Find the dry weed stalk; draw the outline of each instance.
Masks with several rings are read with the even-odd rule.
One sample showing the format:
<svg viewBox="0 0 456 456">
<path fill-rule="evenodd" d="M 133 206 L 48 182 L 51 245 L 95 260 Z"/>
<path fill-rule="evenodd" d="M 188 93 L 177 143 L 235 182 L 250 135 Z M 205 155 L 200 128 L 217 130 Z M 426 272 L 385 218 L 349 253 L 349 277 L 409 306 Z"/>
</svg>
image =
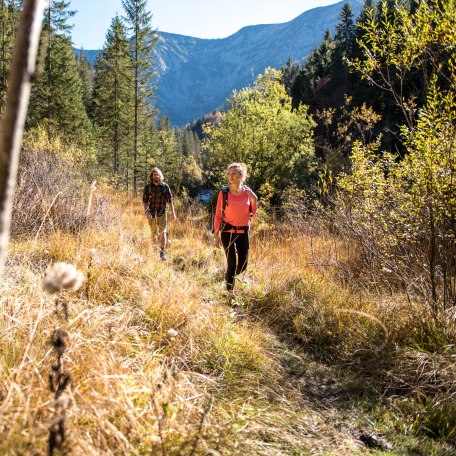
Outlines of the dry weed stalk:
<svg viewBox="0 0 456 456">
<path fill-rule="evenodd" d="M 49 429 L 48 454 L 52 456 L 55 450 L 62 449 L 65 439 L 65 425 L 66 411 L 71 403 L 71 399 L 65 392 L 66 388 L 73 382 L 70 374 L 64 371 L 63 366 L 63 356 L 66 346 L 66 341 L 68 334 L 64 331 L 60 329 L 56 329 L 51 338 L 51 343 L 57 356 L 57 363 L 51 366 L 49 377 L 49 381 L 50 391 L 54 393 L 54 398 L 52 404 L 54 410 L 54 414 Z"/>
<path fill-rule="evenodd" d="M 86 213 L 86 217 L 88 220 L 91 214 L 92 204 L 93 195 L 96 190 L 96 185 L 97 181 L 95 180 L 94 180 L 91 185 L 90 188 Z"/>
<path fill-rule="evenodd" d="M 50 391 L 54 393 L 52 405 L 54 412 L 49 429 L 48 450 L 49 456 L 52 456 L 56 450 L 61 450 L 65 441 L 65 426 L 66 412 L 71 403 L 71 398 L 65 392 L 68 386 L 72 384 L 72 376 L 63 369 L 63 356 L 67 345 L 68 333 L 60 328 L 55 329 L 51 337 L 51 343 L 57 358 L 57 363 L 51 366 L 49 377 L 49 383 Z M 58 303 L 61 302 L 64 314 L 65 321 L 68 321 L 68 302 L 69 296 L 61 293 L 64 291 L 78 291 L 84 280 L 83 274 L 70 264 L 61 262 L 55 264 L 47 270 L 42 283 L 43 290 L 50 294 L 54 294 L 59 293 L 56 299 L 56 312 L 58 315 Z"/>
<path fill-rule="evenodd" d="M 41 230 L 49 214 L 49 213 L 57 199 L 62 193 L 62 191 L 59 191 L 54 198 L 49 206 L 47 211 L 43 218 L 41 223 L 36 233 L 34 238 L 34 242 L 36 242 L 39 236 Z"/>
</svg>

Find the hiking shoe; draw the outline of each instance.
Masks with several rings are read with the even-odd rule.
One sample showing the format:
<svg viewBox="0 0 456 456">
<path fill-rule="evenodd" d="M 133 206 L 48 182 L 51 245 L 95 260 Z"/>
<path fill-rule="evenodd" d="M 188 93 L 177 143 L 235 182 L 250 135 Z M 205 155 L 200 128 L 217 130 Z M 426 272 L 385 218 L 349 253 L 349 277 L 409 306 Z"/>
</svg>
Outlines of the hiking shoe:
<svg viewBox="0 0 456 456">
<path fill-rule="evenodd" d="M 166 254 L 164 249 L 160 249 L 160 259 L 163 261 L 167 260 L 166 259 Z"/>
</svg>

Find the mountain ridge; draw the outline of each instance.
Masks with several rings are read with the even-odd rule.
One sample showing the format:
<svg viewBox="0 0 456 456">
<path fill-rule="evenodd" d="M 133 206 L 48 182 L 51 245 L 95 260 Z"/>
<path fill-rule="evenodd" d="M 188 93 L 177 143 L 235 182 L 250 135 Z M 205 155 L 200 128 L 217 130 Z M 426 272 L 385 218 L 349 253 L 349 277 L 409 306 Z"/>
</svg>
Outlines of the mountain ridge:
<svg viewBox="0 0 456 456">
<path fill-rule="evenodd" d="M 295 62 L 303 63 L 315 47 L 319 45 L 327 28 L 333 33 L 343 4 L 347 2 L 351 4 L 355 20 L 362 8 L 364 0 L 345 0 L 331 5 L 318 7 L 306 11 L 288 22 L 271 24 L 248 25 L 225 38 L 206 39 L 158 31 L 159 39 L 154 52 L 157 66 L 156 81 L 156 106 L 162 114 L 167 115 L 174 126 L 183 126 L 222 106 L 234 90 L 239 90 L 248 86 L 268 67 L 280 68 L 290 57 Z M 98 51 L 84 51 L 92 64 Z"/>
</svg>

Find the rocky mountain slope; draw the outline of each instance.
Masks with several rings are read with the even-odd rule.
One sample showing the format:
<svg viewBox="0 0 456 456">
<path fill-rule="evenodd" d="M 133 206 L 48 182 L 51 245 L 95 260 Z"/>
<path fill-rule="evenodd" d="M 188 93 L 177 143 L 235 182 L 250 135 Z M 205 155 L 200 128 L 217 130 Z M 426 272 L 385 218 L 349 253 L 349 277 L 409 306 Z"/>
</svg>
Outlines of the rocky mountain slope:
<svg viewBox="0 0 456 456">
<path fill-rule="evenodd" d="M 327 28 L 333 33 L 344 1 L 332 5 L 310 9 L 287 23 L 247 26 L 227 38 L 219 39 L 203 39 L 163 32 L 159 32 L 160 37 L 156 50 L 157 79 L 156 104 L 161 113 L 169 116 L 173 125 L 182 126 L 221 106 L 234 90 L 239 90 L 249 85 L 268 67 L 280 68 L 290 56 L 293 61 L 303 62 L 313 49 L 318 46 Z M 360 13 L 364 1 L 360 0 L 349 0 L 355 17 Z M 90 60 L 94 61 L 97 52 L 85 51 Z"/>
</svg>

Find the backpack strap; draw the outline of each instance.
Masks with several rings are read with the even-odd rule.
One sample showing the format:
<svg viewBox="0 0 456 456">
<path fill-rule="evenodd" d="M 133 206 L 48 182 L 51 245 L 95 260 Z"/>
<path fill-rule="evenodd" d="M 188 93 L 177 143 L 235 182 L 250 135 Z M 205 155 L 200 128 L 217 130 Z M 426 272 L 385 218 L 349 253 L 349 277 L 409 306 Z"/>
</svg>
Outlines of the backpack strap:
<svg viewBox="0 0 456 456">
<path fill-rule="evenodd" d="M 221 189 L 223 199 L 222 208 L 222 221 L 223 221 L 225 209 L 227 204 L 228 204 L 228 199 L 229 187 L 228 185 L 224 185 Z M 252 218 L 252 207 L 251 202 L 249 205 L 250 219 Z"/>
<path fill-rule="evenodd" d="M 163 196 L 164 196 L 166 201 L 169 202 L 170 194 L 170 192 L 169 185 L 164 182 L 163 181 L 160 185 L 160 191 Z M 168 199 L 167 197 L 168 194 Z"/>
<path fill-rule="evenodd" d="M 143 198 L 143 202 L 147 202 L 148 205 L 150 201 L 149 201 L 152 189 L 151 188 L 151 182 L 148 182 L 145 187 L 144 192 Z"/>
<path fill-rule="evenodd" d="M 222 218 L 221 216 L 222 221 L 223 221 L 226 205 L 228 204 L 228 200 L 229 186 L 225 186 L 227 185 L 223 186 L 221 190 L 223 199 L 222 206 Z"/>
</svg>

